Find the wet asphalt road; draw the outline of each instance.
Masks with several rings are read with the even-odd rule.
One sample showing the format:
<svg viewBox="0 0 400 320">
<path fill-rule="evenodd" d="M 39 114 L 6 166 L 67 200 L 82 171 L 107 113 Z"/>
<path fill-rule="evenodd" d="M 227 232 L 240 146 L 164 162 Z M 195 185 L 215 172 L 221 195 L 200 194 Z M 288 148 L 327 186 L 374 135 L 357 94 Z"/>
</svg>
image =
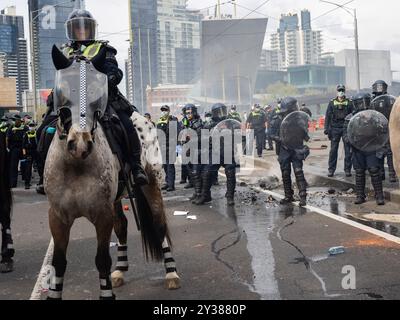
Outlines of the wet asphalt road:
<svg viewBox="0 0 400 320">
<path fill-rule="evenodd" d="M 128 212 L 129 224 L 129 253 L 130 268 L 126 275 L 126 285 L 115 290 L 118 299 L 165 300 L 205 299 L 212 300 L 303 299 L 400 299 L 400 245 L 310 211 L 293 206 L 282 206 L 267 195 L 252 190 L 247 186 L 239 186 L 235 208 L 228 208 L 225 203 L 225 186 L 221 178 L 221 186 L 213 188 L 213 203 L 205 206 L 193 206 L 187 199 L 193 190 L 184 190 L 180 184 L 176 192 L 165 194 L 167 212 L 174 249 L 173 253 L 176 260 L 182 286 L 178 291 L 168 291 L 163 288 L 164 267 L 161 263 L 145 262 L 141 249 L 140 236 L 136 230 L 132 215 Z M 0 299 L 29 299 L 43 262 L 50 238 L 48 226 L 46 198 L 37 194 L 32 190 L 15 189 L 14 194 L 13 231 L 16 250 L 15 271 L 10 274 L 0 274 Z M 94 228 L 84 219 L 76 221 L 72 231 L 68 255 L 68 264 L 64 287 L 64 299 L 99 299 L 98 276 L 94 262 L 96 244 Z M 336 195 L 328 196 L 324 189 L 311 189 L 310 204 L 339 215 L 346 208 L 348 199 Z M 343 278 L 347 275 L 341 272 L 348 266 L 353 266 L 356 273 L 356 290 L 346 290 L 342 288 Z M 328 248 L 339 245 L 346 246 L 346 253 L 336 256 L 327 256 Z M 197 216 L 197 220 L 189 220 L 184 217 L 172 215 L 175 210 L 185 210 Z M 377 228 L 396 234 L 398 227 L 394 224 L 378 224 Z M 114 264 L 116 260 L 116 247 L 110 247 Z"/>
</svg>

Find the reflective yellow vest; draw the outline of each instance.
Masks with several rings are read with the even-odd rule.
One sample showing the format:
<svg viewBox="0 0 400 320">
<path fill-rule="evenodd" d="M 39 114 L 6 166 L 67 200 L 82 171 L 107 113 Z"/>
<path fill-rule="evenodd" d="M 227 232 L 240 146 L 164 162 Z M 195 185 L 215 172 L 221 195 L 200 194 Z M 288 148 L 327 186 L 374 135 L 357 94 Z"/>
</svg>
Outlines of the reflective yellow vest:
<svg viewBox="0 0 400 320">
<path fill-rule="evenodd" d="M 83 49 L 82 55 L 88 59 L 90 60 L 94 58 L 97 55 L 104 44 L 105 43 L 99 42 L 94 42 L 94 43 L 89 45 L 89 46 L 84 49 L 82 48 L 85 46 L 81 46 L 81 49 Z M 67 58 L 71 58 L 73 56 L 74 50 L 74 49 L 70 47 L 66 47 L 63 52 L 64 54 Z"/>
</svg>

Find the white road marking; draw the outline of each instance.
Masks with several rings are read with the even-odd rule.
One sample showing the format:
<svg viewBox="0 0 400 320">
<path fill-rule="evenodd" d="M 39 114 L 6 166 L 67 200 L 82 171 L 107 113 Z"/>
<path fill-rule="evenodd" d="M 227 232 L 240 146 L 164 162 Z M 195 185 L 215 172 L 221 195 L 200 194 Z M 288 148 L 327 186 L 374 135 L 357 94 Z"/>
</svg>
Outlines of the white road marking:
<svg viewBox="0 0 400 320">
<path fill-rule="evenodd" d="M 46 274 L 45 270 L 48 265 L 51 265 L 53 256 L 54 243 L 53 238 L 51 238 L 45 257 L 35 285 L 33 290 L 31 294 L 30 300 L 41 300 L 42 287 L 42 283 L 44 279 Z"/>
<path fill-rule="evenodd" d="M 341 222 L 364 231 L 375 235 L 395 243 L 400 244 L 400 238 L 378 230 L 371 227 L 366 226 L 362 224 L 337 215 L 321 209 L 313 206 L 308 205 L 304 207 L 304 208 L 337 221 Z M 264 190 L 258 187 L 251 187 L 252 189 L 272 196 L 279 199 L 283 199 L 284 196 L 275 192 Z M 299 206 L 299 202 L 294 202 L 295 205 Z"/>
</svg>

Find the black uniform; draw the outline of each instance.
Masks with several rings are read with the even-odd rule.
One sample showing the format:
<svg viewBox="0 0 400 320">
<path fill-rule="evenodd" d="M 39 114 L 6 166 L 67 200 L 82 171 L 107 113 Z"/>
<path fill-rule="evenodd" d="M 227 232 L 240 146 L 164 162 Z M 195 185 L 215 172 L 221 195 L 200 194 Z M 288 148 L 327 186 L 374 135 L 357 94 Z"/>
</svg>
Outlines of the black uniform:
<svg viewBox="0 0 400 320">
<path fill-rule="evenodd" d="M 301 207 L 306 205 L 307 191 L 307 184 L 304 175 L 303 166 L 303 162 L 308 156 L 310 152 L 308 147 L 304 145 L 294 149 L 284 144 L 281 139 L 281 127 L 283 119 L 292 112 L 298 110 L 297 101 L 296 99 L 290 97 L 282 100 L 281 107 L 281 112 L 276 114 L 275 115 L 271 125 L 271 137 L 276 143 L 276 150 L 282 174 L 282 178 L 284 186 L 285 197 L 281 202 L 281 204 L 289 203 L 294 201 L 291 176 L 292 167 L 295 174 L 297 185 L 299 190 L 300 202 Z M 308 141 L 309 137 L 305 133 L 303 140 Z"/>
<path fill-rule="evenodd" d="M 381 173 L 380 168 L 383 156 L 383 149 L 369 152 L 361 151 L 351 144 L 348 137 L 349 133 L 347 129 L 350 121 L 353 116 L 358 113 L 369 108 L 371 99 L 369 94 L 360 93 L 354 97 L 354 105 L 355 107 L 353 113 L 347 116 L 345 120 L 344 133 L 343 139 L 351 146 L 351 157 L 353 166 L 356 173 L 356 190 L 357 198 L 354 204 L 363 204 L 366 200 L 365 188 L 366 182 L 366 170 L 368 170 L 370 174 L 372 183 L 374 190 L 377 204 L 382 205 L 384 204 L 384 197 Z"/>
<path fill-rule="evenodd" d="M 11 192 L 9 186 L 10 182 L 9 169 L 10 161 L 9 154 L 6 147 L 6 130 L 0 130 L 0 221 L 2 232 L 1 247 L 1 251 L 0 272 L 8 272 L 12 271 L 12 265 L 14 253 L 13 241 L 11 234 L 11 207 L 12 203 Z"/>
<path fill-rule="evenodd" d="M 37 152 L 36 131 L 31 129 L 30 131 L 26 132 L 24 136 L 23 143 L 24 156 L 23 165 L 21 165 L 22 172 L 23 176 L 23 180 L 25 181 L 25 188 L 29 189 L 31 181 L 32 175 L 32 169 L 33 165 L 37 158 Z"/>
<path fill-rule="evenodd" d="M 266 127 L 265 125 L 266 121 L 266 114 L 259 109 L 254 110 L 256 111 L 251 112 L 246 122 L 250 125 L 250 129 L 253 129 L 254 131 L 255 136 L 256 140 L 256 146 L 258 157 L 262 157 L 262 152 L 264 148 L 264 144 L 266 139 L 265 133 Z"/>
<path fill-rule="evenodd" d="M 273 150 L 273 141 L 271 135 L 271 126 L 273 121 L 274 113 L 274 112 L 271 107 L 271 109 L 267 109 L 265 114 L 266 114 L 267 131 L 266 135 L 266 139 L 268 143 L 268 150 Z"/>
<path fill-rule="evenodd" d="M 157 129 L 162 130 L 166 139 L 165 143 L 163 143 L 161 138 L 161 147 L 163 158 L 163 168 L 165 172 L 166 176 L 166 181 L 165 179 L 166 184 L 161 188 L 164 190 L 171 191 L 175 190 L 175 178 L 176 172 L 175 168 L 176 154 L 176 145 L 171 146 L 169 145 L 170 135 L 170 122 L 176 122 L 176 126 L 177 130 L 176 134 L 179 134 L 179 128 L 178 119 L 175 117 L 170 115 L 167 117 L 161 117 L 157 123 Z M 174 148 L 174 151 L 170 152 L 170 148 Z M 171 158 L 171 154 L 175 154 L 175 157 Z M 175 140 L 177 142 L 177 136 Z"/>
<path fill-rule="evenodd" d="M 223 137 L 218 150 L 213 150 L 217 146 L 213 146 L 211 137 L 210 136 L 209 149 L 209 158 L 208 164 L 206 164 L 201 168 L 203 169 L 201 177 L 202 178 L 201 195 L 193 204 L 200 205 L 212 201 L 211 195 L 212 177 L 216 175 L 221 166 L 225 168 L 225 172 L 227 180 L 227 190 L 225 195 L 228 205 L 230 206 L 234 205 L 234 197 L 236 186 L 236 164 L 234 156 L 234 146 L 229 146 L 232 150 L 231 159 L 225 159 L 224 144 Z M 228 115 L 226 106 L 217 102 L 212 108 L 212 120 L 204 125 L 204 129 L 211 130 L 215 128 L 220 122 L 226 119 Z M 219 159 L 215 159 L 218 154 Z M 233 144 L 234 139 L 232 139 Z"/>
<path fill-rule="evenodd" d="M 344 98 L 341 102 L 338 98 L 334 98 L 336 99 L 331 100 L 328 106 L 326 114 L 325 127 L 325 134 L 327 134 L 331 143 L 331 148 L 329 158 L 329 172 L 331 176 L 336 171 L 338 154 L 339 144 L 341 139 L 343 139 L 344 122 L 346 117 L 353 112 L 353 104 L 351 100 Z M 344 167 L 346 174 L 349 176 L 351 172 L 352 163 L 351 160 L 350 148 L 349 144 L 344 141 L 343 140 L 345 153 Z"/>
<path fill-rule="evenodd" d="M 10 188 L 17 188 L 19 162 L 22 158 L 23 154 L 22 150 L 23 142 L 23 138 L 27 130 L 24 125 L 20 124 L 18 127 L 14 125 L 14 126 L 10 128 L 7 132 L 7 140 L 8 148 L 10 151 Z"/>
</svg>

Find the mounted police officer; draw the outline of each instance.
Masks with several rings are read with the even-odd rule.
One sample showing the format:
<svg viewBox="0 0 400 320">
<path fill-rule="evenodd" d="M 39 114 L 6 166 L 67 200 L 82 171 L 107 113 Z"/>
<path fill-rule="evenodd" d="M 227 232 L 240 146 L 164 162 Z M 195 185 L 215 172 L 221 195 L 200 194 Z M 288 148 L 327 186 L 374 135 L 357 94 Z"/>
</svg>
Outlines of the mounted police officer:
<svg viewBox="0 0 400 320">
<path fill-rule="evenodd" d="M 344 85 L 337 85 L 337 97 L 330 101 L 326 113 L 325 129 L 324 134 L 327 135 L 331 143 L 331 148 L 329 158 L 329 163 L 328 176 L 333 177 L 336 170 L 337 164 L 338 152 L 340 141 L 343 137 L 344 123 L 346 117 L 353 112 L 353 105 L 350 99 L 346 98 L 346 90 Z M 344 166 L 346 177 L 351 177 L 351 168 L 352 164 L 351 162 L 350 147 L 347 143 L 343 141 L 344 145 L 345 155 Z"/>
<path fill-rule="evenodd" d="M 372 102 L 372 108 L 384 114 L 387 119 L 389 120 L 392 108 L 395 101 L 395 97 L 388 95 L 388 86 L 386 82 L 382 80 L 377 80 L 372 86 L 373 101 Z M 397 178 L 393 163 L 393 154 L 391 148 L 390 142 L 389 140 L 384 149 L 384 155 L 381 162 L 382 179 L 385 180 L 385 169 L 384 165 L 385 161 L 385 156 L 387 159 L 387 163 L 389 171 L 389 182 L 397 182 Z"/>
<path fill-rule="evenodd" d="M 107 41 L 100 41 L 96 40 L 97 30 L 97 22 L 93 17 L 90 12 L 80 9 L 76 9 L 69 16 L 65 24 L 67 40 L 71 41 L 62 47 L 63 53 L 67 58 L 72 59 L 78 56 L 83 56 L 89 60 L 91 60 L 105 53 L 105 61 L 103 65 L 99 67 L 99 71 L 107 75 L 108 81 L 108 106 L 112 106 L 119 118 L 126 132 L 130 146 L 130 152 L 125 152 L 126 159 L 130 165 L 135 183 L 139 185 L 143 185 L 148 183 L 147 175 L 141 165 L 141 144 L 137 133 L 130 118 L 133 112 L 137 111 L 135 107 L 130 104 L 117 88 L 123 77 L 123 73 L 119 68 L 116 58 L 117 50 L 109 45 Z"/>
<path fill-rule="evenodd" d="M 7 146 L 10 151 L 10 188 L 17 188 L 19 162 L 22 158 L 22 150 L 23 138 L 27 129 L 22 123 L 22 119 L 19 115 L 15 115 L 13 118 L 15 122 L 13 126 L 8 129 L 7 134 Z"/>
<path fill-rule="evenodd" d="M 170 114 L 170 107 L 166 105 L 161 107 L 161 116 L 157 123 L 157 129 L 163 131 L 165 139 L 165 143 L 161 143 L 161 147 L 163 156 L 163 166 L 166 176 L 166 182 L 162 189 L 170 192 L 175 190 L 175 177 L 176 173 L 175 166 L 175 157 L 171 159 L 171 154 L 176 154 L 176 143 L 174 146 L 170 146 L 170 138 L 171 134 L 177 135 L 173 139 L 177 140 L 177 136 L 179 132 L 178 123 L 178 119 Z M 176 132 L 174 133 L 169 131 L 174 128 L 173 125 L 175 124 Z M 170 148 L 174 148 L 174 151 L 170 152 Z M 164 141 L 161 138 L 160 141 Z"/>
<path fill-rule="evenodd" d="M 264 147 L 266 136 L 265 138 L 266 122 L 266 117 L 265 113 L 261 110 L 261 105 L 257 104 L 256 103 L 254 111 L 251 112 L 247 120 L 247 129 L 253 129 L 256 140 L 256 146 L 258 157 L 262 157 L 262 154 Z"/>
<path fill-rule="evenodd" d="M 379 118 L 370 110 L 367 114 L 366 110 L 370 109 L 371 97 L 369 93 L 358 93 L 352 100 L 354 104 L 354 108 L 353 113 L 347 116 L 345 121 L 344 140 L 351 145 L 352 162 L 356 173 L 356 193 L 357 197 L 354 204 L 361 204 L 366 202 L 365 186 L 366 184 L 366 169 L 370 174 L 372 183 L 375 193 L 376 203 L 379 205 L 384 205 L 384 196 L 380 168 L 383 155 L 383 145 L 378 141 L 384 136 L 375 130 L 373 125 L 368 126 L 369 123 L 379 123 Z M 369 119 L 374 121 L 367 122 Z M 376 116 L 376 119 L 371 118 Z M 377 127 L 384 127 L 380 125 Z M 358 114 L 359 118 L 356 118 Z"/>
<path fill-rule="evenodd" d="M 218 171 L 222 165 L 224 167 L 227 180 L 227 191 L 225 195 L 227 199 L 228 206 L 234 206 L 234 197 L 236 186 L 236 163 L 234 157 L 234 151 L 233 140 L 232 142 L 232 146 L 226 145 L 226 141 L 221 142 L 218 150 L 216 145 L 212 145 L 215 139 L 209 138 L 209 164 L 204 165 L 201 177 L 201 183 L 202 183 L 200 196 L 193 203 L 197 205 L 201 205 L 212 201 L 211 194 L 212 177 L 218 174 Z M 228 118 L 228 114 L 227 107 L 221 103 L 217 103 L 212 106 L 211 111 L 212 117 L 210 122 L 204 125 L 204 129 L 210 130 L 212 135 L 213 130 L 218 131 L 218 125 Z M 225 148 L 232 148 L 232 153 L 230 159 L 225 159 Z M 229 121 L 238 123 L 234 119 Z M 233 128 L 224 128 L 228 130 Z M 216 159 L 215 160 L 216 156 L 220 158 Z M 221 140 L 225 140 L 222 137 Z"/>
<path fill-rule="evenodd" d="M 308 156 L 310 151 L 308 147 L 304 145 L 304 141 L 309 141 L 308 130 L 308 115 L 303 112 L 299 112 L 298 101 L 292 97 L 286 97 L 281 102 L 280 112 L 276 114 L 272 123 L 271 132 L 272 139 L 276 142 L 276 150 L 278 155 L 278 159 L 281 169 L 283 182 L 284 186 L 285 198 L 281 200 L 280 204 L 287 204 L 294 201 L 294 192 L 292 188 L 291 171 L 293 167 L 299 192 L 300 202 L 300 206 L 305 206 L 307 197 L 307 184 L 304 175 L 303 166 L 303 162 Z"/>
</svg>

